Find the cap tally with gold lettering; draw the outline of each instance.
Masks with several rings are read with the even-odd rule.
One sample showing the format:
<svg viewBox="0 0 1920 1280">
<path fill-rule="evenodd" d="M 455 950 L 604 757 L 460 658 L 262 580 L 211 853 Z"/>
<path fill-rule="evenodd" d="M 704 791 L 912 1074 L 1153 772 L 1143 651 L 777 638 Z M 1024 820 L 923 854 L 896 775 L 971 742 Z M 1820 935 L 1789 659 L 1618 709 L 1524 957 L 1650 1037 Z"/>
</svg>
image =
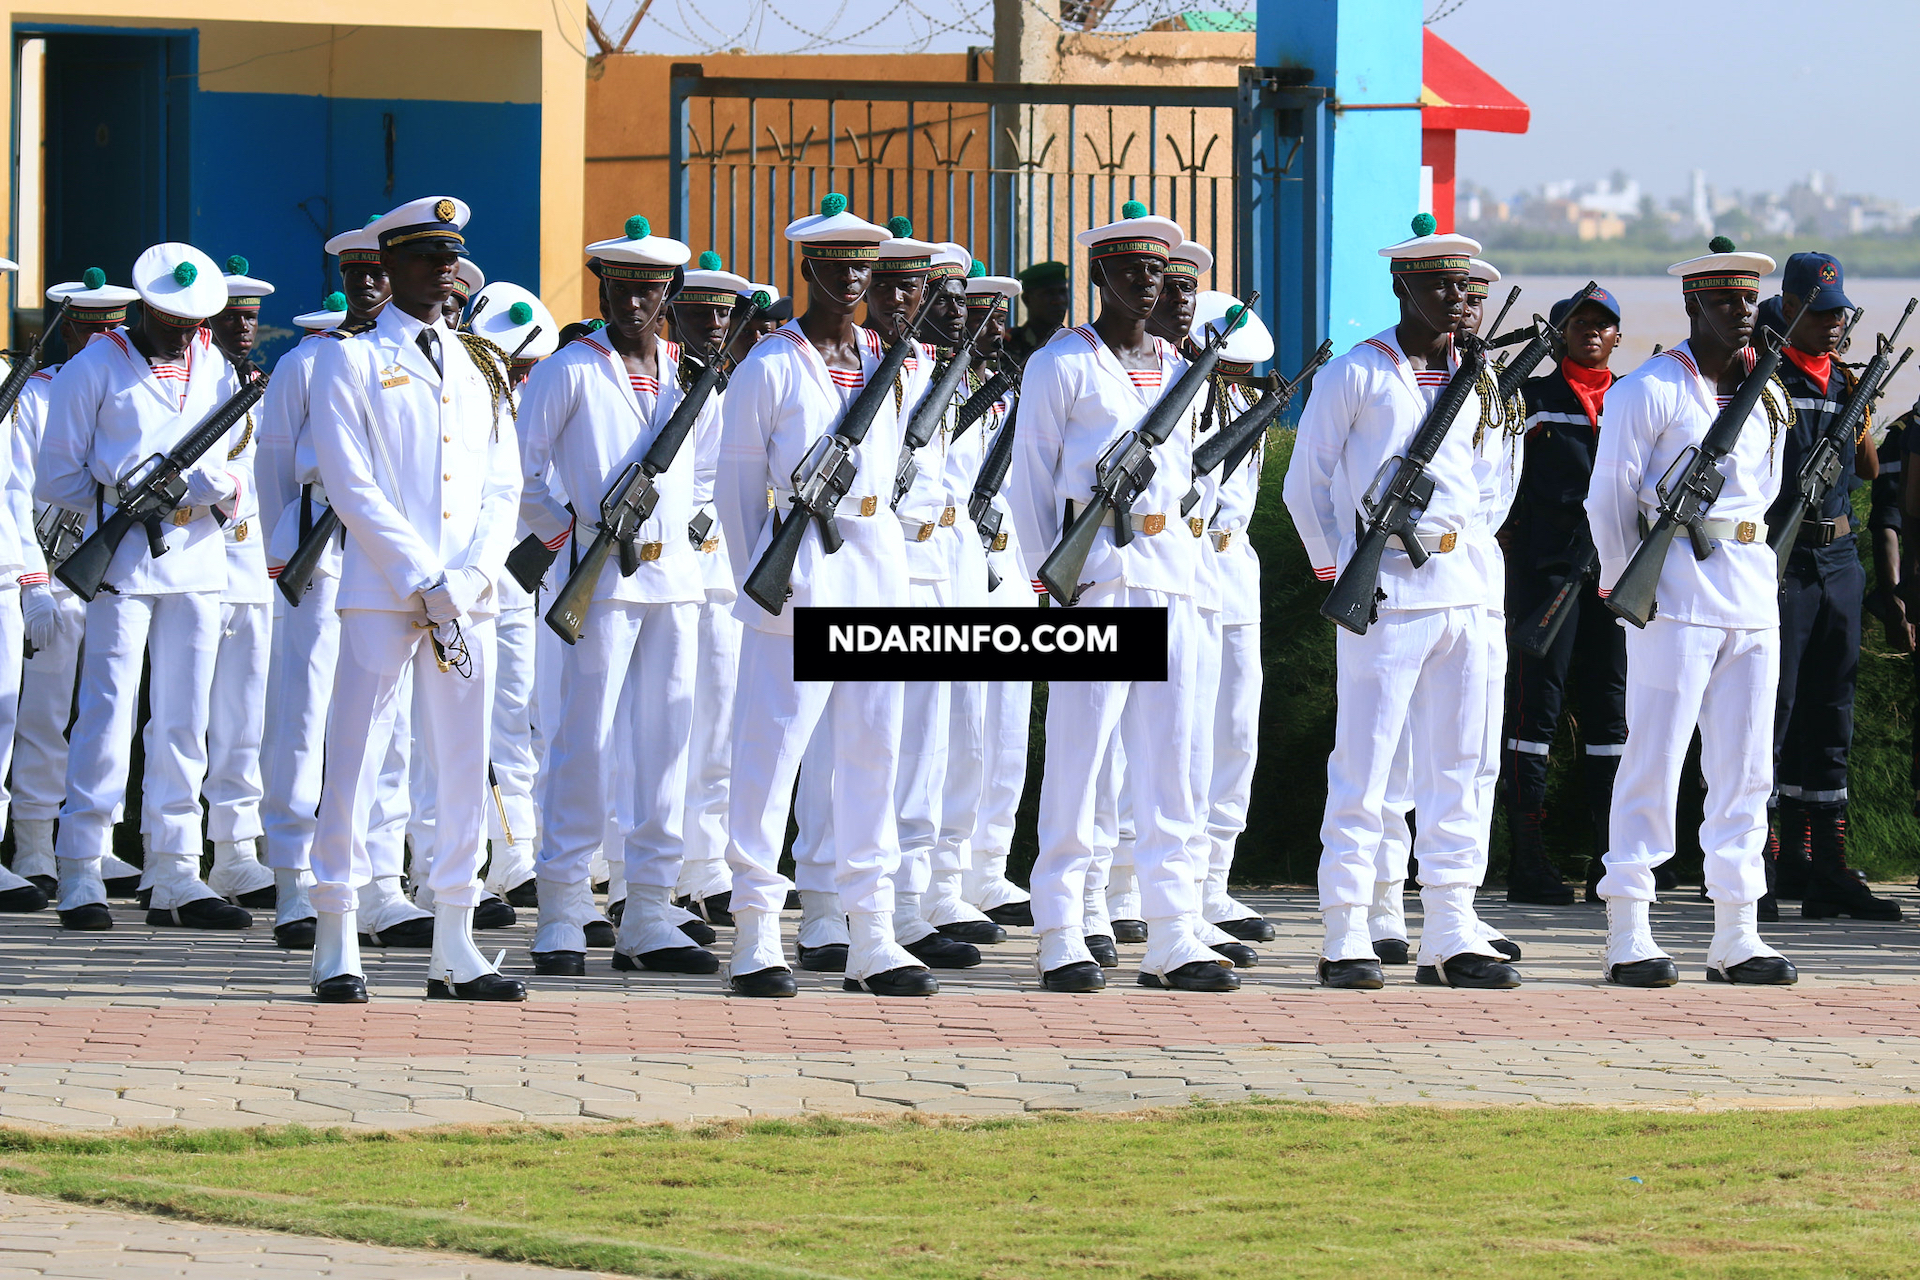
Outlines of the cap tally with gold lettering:
<svg viewBox="0 0 1920 1280">
<path fill-rule="evenodd" d="M 686 272 L 683 286 L 674 299 L 676 305 L 703 305 L 732 307 L 742 294 L 750 296 L 754 286 L 742 276 L 724 270 L 724 261 L 719 253 L 709 250 L 700 254 L 695 269 Z M 778 295 L 776 290 L 768 290 L 769 300 Z"/>
<path fill-rule="evenodd" d="M 1769 255 L 1738 251 L 1731 239 L 1716 235 L 1709 243 L 1709 253 L 1671 265 L 1667 274 L 1681 278 L 1683 294 L 1725 289 L 1758 291 L 1760 278 L 1774 271 L 1776 263 Z"/>
<path fill-rule="evenodd" d="M 1167 260 L 1174 249 L 1187 239 L 1178 222 L 1149 213 L 1146 205 L 1138 201 L 1127 201 L 1122 207 L 1120 220 L 1077 233 L 1076 242 L 1087 248 L 1091 260 L 1130 254 L 1141 254 Z"/>
<path fill-rule="evenodd" d="M 966 304 L 974 322 L 978 323 L 978 315 L 995 306 L 1005 304 L 1010 305 L 1011 299 L 1021 296 L 1022 286 L 1019 280 L 1011 277 L 985 275 L 984 264 L 976 262 L 974 266 L 979 274 L 970 274 L 966 282 Z"/>
<path fill-rule="evenodd" d="M 449 196 L 429 196 L 407 202 L 382 216 L 369 226 L 383 252 L 450 253 L 466 255 L 464 228 L 470 218 L 470 210 L 464 202 Z"/>
<path fill-rule="evenodd" d="M 193 246 L 178 242 L 167 242 L 147 248 L 134 263 L 133 284 L 147 310 L 164 322 L 179 328 L 193 328 L 226 308 L 229 295 L 219 268 L 208 255 Z"/>
<path fill-rule="evenodd" d="M 1276 346 L 1271 333 L 1258 314 L 1249 309 L 1240 309 L 1239 299 L 1222 291 L 1207 290 L 1196 293 L 1190 334 L 1195 343 L 1206 343 L 1226 325 L 1230 314 L 1235 317 L 1234 327 L 1222 344 L 1217 368 L 1222 372 L 1241 374 L 1251 371 L 1254 366 L 1272 358 Z"/>
<path fill-rule="evenodd" d="M 589 268 L 601 278 L 645 282 L 674 281 L 692 256 L 690 247 L 677 240 L 652 234 L 648 218 L 633 214 L 623 225 L 623 236 L 593 243 L 586 247 Z"/>
<path fill-rule="evenodd" d="M 76 325 L 109 327 L 121 324 L 127 319 L 127 306 L 141 296 L 130 288 L 107 284 L 104 270 L 91 266 L 85 272 L 81 281 L 67 282 L 55 285 L 45 290 L 48 301 L 66 304 L 66 319 Z"/>
<path fill-rule="evenodd" d="M 464 303 L 487 285 L 485 273 L 469 258 L 462 258 L 455 265 L 455 280 L 452 293 Z"/>
<path fill-rule="evenodd" d="M 942 242 L 936 246 L 929 275 L 929 285 L 947 280 L 967 278 L 977 264 L 968 248 L 956 242 Z"/>
<path fill-rule="evenodd" d="M 276 289 L 271 283 L 249 276 L 250 265 L 246 257 L 236 254 L 226 259 L 224 279 L 228 294 L 226 310 L 258 313 L 264 297 L 273 293 Z"/>
<path fill-rule="evenodd" d="M 1501 280 L 1502 276 L 1499 270 L 1483 259 L 1475 257 L 1469 259 L 1468 271 L 1469 275 L 1466 291 L 1468 297 L 1486 298 L 1488 294 L 1490 285 L 1497 283 Z"/>
<path fill-rule="evenodd" d="M 1170 254 L 1166 270 L 1167 276 L 1178 276 L 1198 282 L 1200 276 L 1212 270 L 1214 259 L 1210 250 L 1198 242 L 1187 240 L 1174 247 Z"/>
<path fill-rule="evenodd" d="M 1411 222 L 1412 238 L 1380 249 L 1378 255 L 1390 259 L 1390 272 L 1395 275 L 1437 272 L 1468 272 L 1470 260 L 1481 251 L 1482 245 L 1472 238 L 1452 233 L 1440 234 L 1436 232 L 1436 221 L 1430 213 L 1420 213 Z"/>
<path fill-rule="evenodd" d="M 881 243 L 894 238 L 889 229 L 866 221 L 847 211 L 847 197 L 834 191 L 822 199 L 819 213 L 796 219 L 785 228 L 784 235 L 792 243 L 799 244 L 804 258 L 873 264 L 878 260 Z"/>
<path fill-rule="evenodd" d="M 380 219 L 376 217 L 360 228 L 336 234 L 325 243 L 325 252 L 337 256 L 343 266 L 349 263 L 374 264 L 380 263 L 380 244 L 373 228 Z"/>
<path fill-rule="evenodd" d="M 897 215 L 888 219 L 886 225 L 891 237 L 880 243 L 873 270 L 877 273 L 900 275 L 931 272 L 938 245 L 915 238 L 913 224 L 909 219 Z"/>
</svg>

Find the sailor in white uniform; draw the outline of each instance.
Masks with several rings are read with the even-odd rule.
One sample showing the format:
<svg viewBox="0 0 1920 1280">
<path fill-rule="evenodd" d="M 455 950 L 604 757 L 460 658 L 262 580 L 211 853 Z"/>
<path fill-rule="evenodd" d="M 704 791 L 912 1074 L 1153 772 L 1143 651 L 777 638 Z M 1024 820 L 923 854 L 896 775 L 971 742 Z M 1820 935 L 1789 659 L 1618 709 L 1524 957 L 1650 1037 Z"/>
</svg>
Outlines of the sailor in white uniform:
<svg viewBox="0 0 1920 1280">
<path fill-rule="evenodd" d="M 0 831 L 5 829 L 11 797 L 4 779 L 13 755 L 21 686 L 24 643 L 23 598 L 23 577 L 31 565 L 29 546 L 34 536 L 32 522 L 20 523 L 13 502 L 0 503 Z M 16 873 L 0 867 L 0 911 L 35 911 L 44 909 L 48 898 L 43 890 Z M 9 484 L 15 453 L 11 447 L 0 449 L 0 492 Z M 0 272 L 17 270 L 17 264 L 0 257 Z M 11 373 L 5 361 L 0 361 L 0 370 Z"/>
</svg>

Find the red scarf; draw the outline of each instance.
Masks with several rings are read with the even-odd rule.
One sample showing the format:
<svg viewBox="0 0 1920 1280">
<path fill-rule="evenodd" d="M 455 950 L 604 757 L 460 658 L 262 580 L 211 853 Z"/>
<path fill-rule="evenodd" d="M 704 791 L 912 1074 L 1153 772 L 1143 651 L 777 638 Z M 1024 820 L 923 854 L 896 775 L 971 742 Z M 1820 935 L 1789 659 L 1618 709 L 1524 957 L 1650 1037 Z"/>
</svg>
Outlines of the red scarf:
<svg viewBox="0 0 1920 1280">
<path fill-rule="evenodd" d="M 1615 379 L 1607 368 L 1590 368 L 1569 359 L 1561 362 L 1559 370 L 1582 405 L 1597 433 L 1600 423 L 1600 417 L 1604 395 Z"/>
<path fill-rule="evenodd" d="M 1831 354 L 1823 354 L 1816 356 L 1809 355 L 1790 345 L 1784 348 L 1784 354 L 1806 377 L 1817 385 L 1822 395 L 1826 394 L 1831 375 Z"/>
</svg>

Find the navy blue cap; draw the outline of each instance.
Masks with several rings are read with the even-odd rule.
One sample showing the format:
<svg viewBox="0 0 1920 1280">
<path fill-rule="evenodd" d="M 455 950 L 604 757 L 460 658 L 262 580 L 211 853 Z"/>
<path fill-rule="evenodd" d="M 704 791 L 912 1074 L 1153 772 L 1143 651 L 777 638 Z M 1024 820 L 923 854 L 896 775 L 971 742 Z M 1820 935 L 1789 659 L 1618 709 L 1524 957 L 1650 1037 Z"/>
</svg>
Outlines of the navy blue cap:
<svg viewBox="0 0 1920 1280">
<path fill-rule="evenodd" d="M 1855 306 L 1844 294 L 1844 271 L 1838 259 L 1828 254 L 1816 252 L 1801 252 L 1790 255 L 1783 274 L 1782 291 L 1806 302 L 1818 289 L 1818 297 L 1813 302 L 1815 310 L 1824 311 Z"/>
<path fill-rule="evenodd" d="M 1590 301 L 1610 312 L 1617 324 L 1621 318 L 1620 306 L 1614 296 L 1602 286 L 1594 290 L 1584 301 Z M 1550 310 L 1549 321 L 1555 328 L 1561 328 L 1572 309 L 1577 294 L 1572 297 L 1555 302 Z"/>
</svg>

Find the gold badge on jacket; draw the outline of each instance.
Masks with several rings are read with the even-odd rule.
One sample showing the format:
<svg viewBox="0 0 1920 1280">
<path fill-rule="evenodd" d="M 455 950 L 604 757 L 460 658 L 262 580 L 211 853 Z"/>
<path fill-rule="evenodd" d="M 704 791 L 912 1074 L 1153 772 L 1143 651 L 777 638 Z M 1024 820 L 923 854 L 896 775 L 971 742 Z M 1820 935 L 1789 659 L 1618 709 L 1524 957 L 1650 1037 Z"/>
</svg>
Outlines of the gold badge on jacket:
<svg viewBox="0 0 1920 1280">
<path fill-rule="evenodd" d="M 403 372 L 396 363 L 380 370 L 381 385 L 383 389 L 391 389 L 409 384 L 411 380 L 409 375 Z"/>
</svg>

